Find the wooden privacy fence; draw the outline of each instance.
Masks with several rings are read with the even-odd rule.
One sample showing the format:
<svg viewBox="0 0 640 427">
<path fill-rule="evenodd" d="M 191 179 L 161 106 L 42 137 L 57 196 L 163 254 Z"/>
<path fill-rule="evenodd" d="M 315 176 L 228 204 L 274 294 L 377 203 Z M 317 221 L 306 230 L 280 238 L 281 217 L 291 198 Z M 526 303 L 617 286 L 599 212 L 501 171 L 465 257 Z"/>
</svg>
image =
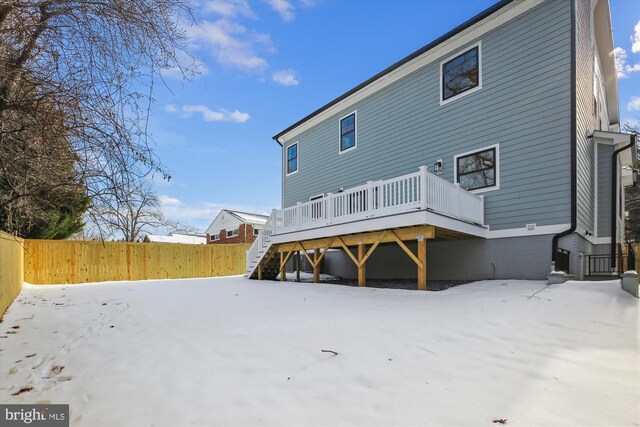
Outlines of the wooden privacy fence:
<svg viewBox="0 0 640 427">
<path fill-rule="evenodd" d="M 73 241 L 26 240 L 24 246 L 24 281 L 35 284 L 64 284 L 108 281 L 193 278 L 241 274 L 245 272 L 245 252 L 249 248 L 249 244 L 191 245 L 185 244 Z"/>
<path fill-rule="evenodd" d="M 23 275 L 24 262 L 23 261 L 23 239 L 18 238 L 0 231 L 0 318 L 19 293 L 22 288 L 24 282 Z"/>
<path fill-rule="evenodd" d="M 640 270 L 640 244 L 635 243 L 637 244 L 632 244 L 634 252 L 635 252 L 635 266 L 636 270 Z M 623 248 L 623 271 L 627 270 L 628 268 L 628 245 L 625 244 Z"/>
</svg>

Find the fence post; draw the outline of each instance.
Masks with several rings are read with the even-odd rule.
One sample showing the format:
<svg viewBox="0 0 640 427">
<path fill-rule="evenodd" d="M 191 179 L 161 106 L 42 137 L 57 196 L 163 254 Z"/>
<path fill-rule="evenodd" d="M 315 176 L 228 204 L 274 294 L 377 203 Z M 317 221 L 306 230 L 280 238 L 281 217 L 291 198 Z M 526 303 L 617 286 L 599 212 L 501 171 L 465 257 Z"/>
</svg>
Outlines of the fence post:
<svg viewBox="0 0 640 427">
<path fill-rule="evenodd" d="M 484 215 L 485 211 L 484 204 L 484 195 L 480 195 L 481 202 L 480 205 L 480 224 L 483 225 L 484 225 Z"/>
<path fill-rule="evenodd" d="M 367 199 L 367 207 L 368 215 L 366 216 L 371 216 L 372 214 L 373 209 L 374 205 L 373 200 L 373 181 L 369 180 L 367 183 L 366 197 Z"/>
<path fill-rule="evenodd" d="M 301 202 L 297 202 L 296 204 L 295 215 L 296 216 L 295 221 L 296 229 L 299 230 L 301 226 Z"/>
<path fill-rule="evenodd" d="M 423 165 L 419 167 L 420 175 L 420 203 L 421 209 L 427 209 L 428 206 L 427 201 L 427 194 L 428 190 L 427 189 L 427 167 Z"/>
</svg>

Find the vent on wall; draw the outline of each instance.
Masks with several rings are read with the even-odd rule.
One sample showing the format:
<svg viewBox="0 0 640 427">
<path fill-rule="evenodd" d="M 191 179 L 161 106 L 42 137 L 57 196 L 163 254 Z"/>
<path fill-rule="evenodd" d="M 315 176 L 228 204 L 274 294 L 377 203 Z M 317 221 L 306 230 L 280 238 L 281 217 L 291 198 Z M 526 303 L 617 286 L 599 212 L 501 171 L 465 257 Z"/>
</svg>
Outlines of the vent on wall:
<svg viewBox="0 0 640 427">
<path fill-rule="evenodd" d="M 536 226 L 536 224 L 534 223 L 530 224 L 527 224 L 526 227 L 528 231 L 532 231 L 535 230 Z"/>
</svg>

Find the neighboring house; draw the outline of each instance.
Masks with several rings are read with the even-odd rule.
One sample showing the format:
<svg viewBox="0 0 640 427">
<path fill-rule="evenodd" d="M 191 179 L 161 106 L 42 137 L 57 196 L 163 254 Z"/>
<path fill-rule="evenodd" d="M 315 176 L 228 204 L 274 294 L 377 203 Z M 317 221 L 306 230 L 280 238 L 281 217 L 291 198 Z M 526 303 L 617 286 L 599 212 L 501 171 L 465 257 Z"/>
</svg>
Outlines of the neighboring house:
<svg viewBox="0 0 640 427">
<path fill-rule="evenodd" d="M 297 251 L 317 266 L 329 247 L 343 250 L 329 251 L 324 262 L 326 273 L 357 279 L 362 286 L 367 278 L 416 278 L 420 289 L 425 288 L 427 271 L 430 279 L 545 278 L 552 268 L 569 272 L 579 278 L 598 271 L 609 272 L 615 267 L 618 244 L 623 240 L 624 185 L 634 179 L 628 166 L 638 157 L 631 135 L 619 133 L 619 107 L 609 4 L 607 0 L 518 0 L 502 1 L 285 129 L 273 138 L 282 146 L 282 209 L 274 212 L 247 257 L 247 275 L 254 278 L 274 277 Z"/>
<path fill-rule="evenodd" d="M 172 233 L 168 235 L 146 235 L 143 241 L 147 243 L 170 243 L 193 244 L 206 244 L 207 240 L 205 236 L 200 235 L 180 234 L 176 233 Z"/>
<path fill-rule="evenodd" d="M 252 213 L 243 212 L 226 209 L 222 209 L 213 221 L 206 231 L 207 238 L 207 242 L 212 244 L 233 243 L 252 243 L 268 219 L 268 216 Z"/>
</svg>

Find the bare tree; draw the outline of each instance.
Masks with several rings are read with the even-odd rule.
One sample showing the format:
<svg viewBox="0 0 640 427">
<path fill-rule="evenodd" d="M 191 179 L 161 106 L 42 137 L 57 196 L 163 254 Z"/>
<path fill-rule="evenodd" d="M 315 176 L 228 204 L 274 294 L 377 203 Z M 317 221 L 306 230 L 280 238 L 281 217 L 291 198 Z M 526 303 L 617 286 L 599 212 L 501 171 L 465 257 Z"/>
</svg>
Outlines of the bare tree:
<svg viewBox="0 0 640 427">
<path fill-rule="evenodd" d="M 114 191 L 113 186 L 125 187 L 151 172 L 162 174 L 167 179 L 171 178 L 154 154 L 146 128 L 155 85 L 163 68 L 179 68 L 187 75 L 196 68 L 189 65 L 182 68 L 178 56 L 191 58 L 186 50 L 187 37 L 179 22 L 192 19 L 188 0 L 1 0 L 0 5 L 0 173 L 8 184 L 9 191 L 0 191 L 0 203 L 6 206 L 9 213 L 0 227 L 12 231 L 15 218 L 35 217 L 34 204 L 47 205 L 50 187 L 74 187 L 74 191 L 83 190 L 91 199 Z M 23 185 L 14 178 L 18 173 L 8 165 L 17 164 L 16 150 L 5 149 L 9 144 L 30 146 L 35 139 L 41 155 L 29 158 L 23 163 L 24 170 L 42 181 L 42 187 Z M 52 140 L 60 141 L 58 145 L 67 147 L 65 163 L 72 166 L 73 179 L 69 180 L 69 171 L 60 172 L 60 158 L 46 156 Z"/>
<path fill-rule="evenodd" d="M 166 221 L 160 209 L 160 205 L 157 196 L 148 183 L 135 180 L 125 184 L 114 184 L 110 186 L 108 191 L 103 191 L 94 198 L 94 206 L 89 215 L 90 219 L 89 223 L 101 233 L 104 238 L 133 242 L 142 240 L 143 236 L 165 225 Z"/>
</svg>

